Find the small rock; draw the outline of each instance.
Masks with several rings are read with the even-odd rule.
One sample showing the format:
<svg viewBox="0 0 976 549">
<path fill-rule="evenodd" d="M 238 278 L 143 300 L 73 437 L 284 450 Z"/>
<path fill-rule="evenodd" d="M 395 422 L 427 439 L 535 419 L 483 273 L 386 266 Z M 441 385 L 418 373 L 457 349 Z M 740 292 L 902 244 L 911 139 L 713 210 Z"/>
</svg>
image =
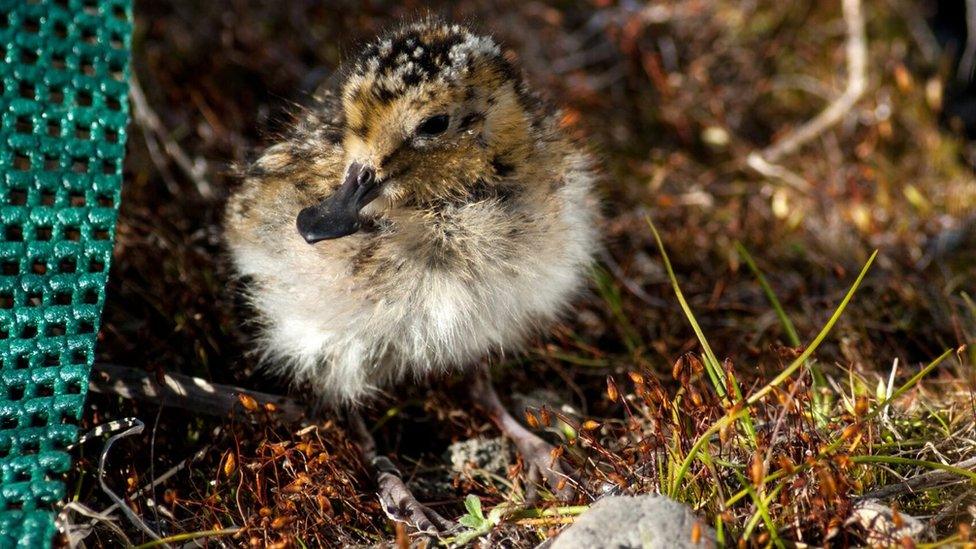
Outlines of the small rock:
<svg viewBox="0 0 976 549">
<path fill-rule="evenodd" d="M 899 513 L 875 499 L 866 499 L 855 504 L 850 517 L 845 521 L 845 525 L 856 525 L 865 531 L 867 542 L 872 546 L 896 546 L 901 544 L 905 538 L 916 540 L 926 530 L 923 522 L 916 518 L 905 514 Z"/>
<path fill-rule="evenodd" d="M 454 481 L 458 476 L 477 477 L 482 481 L 495 482 L 497 477 L 505 478 L 513 461 L 513 451 L 507 439 L 500 437 L 491 439 L 477 438 L 462 441 L 451 444 L 444 454 L 444 466 L 424 468 L 411 475 L 407 483 L 414 496 L 422 501 L 448 499 L 457 496 Z"/>
<path fill-rule="evenodd" d="M 479 470 L 503 477 L 507 476 L 508 469 L 512 462 L 510 445 L 507 439 L 502 437 L 488 439 L 476 438 L 462 441 L 451 444 L 448 448 L 448 452 L 452 470 L 456 474 L 473 474 Z"/>
<path fill-rule="evenodd" d="M 612 496 L 601 499 L 579 517 L 574 524 L 561 533 L 554 541 L 549 549 L 617 549 L 634 548 L 641 549 L 698 548 L 716 547 L 714 530 L 709 527 L 686 506 L 662 495 L 647 494 L 638 496 Z"/>
</svg>

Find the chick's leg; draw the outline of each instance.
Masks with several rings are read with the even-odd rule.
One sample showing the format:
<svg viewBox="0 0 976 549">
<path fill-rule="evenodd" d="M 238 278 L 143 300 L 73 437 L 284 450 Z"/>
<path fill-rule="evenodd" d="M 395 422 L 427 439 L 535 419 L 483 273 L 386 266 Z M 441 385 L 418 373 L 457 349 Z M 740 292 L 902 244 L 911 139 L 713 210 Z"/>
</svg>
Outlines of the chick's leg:
<svg viewBox="0 0 976 549">
<path fill-rule="evenodd" d="M 348 413 L 348 422 L 360 448 L 365 461 L 373 470 L 378 488 L 378 496 L 384 512 L 392 520 L 405 523 L 415 528 L 421 533 L 435 535 L 453 530 L 453 524 L 431 509 L 418 502 L 402 479 L 401 474 L 389 458 L 377 454 L 375 441 L 367 428 L 361 415 L 354 410 Z"/>
<path fill-rule="evenodd" d="M 573 498 L 575 494 L 572 478 L 567 472 L 565 464 L 553 454 L 554 447 L 521 425 L 502 404 L 492 384 L 487 366 L 480 366 L 473 375 L 470 390 L 472 400 L 481 408 L 485 410 L 499 429 L 513 441 L 527 466 L 527 500 L 535 499 L 537 483 L 543 478 L 549 488 L 559 499 L 567 501 Z"/>
</svg>

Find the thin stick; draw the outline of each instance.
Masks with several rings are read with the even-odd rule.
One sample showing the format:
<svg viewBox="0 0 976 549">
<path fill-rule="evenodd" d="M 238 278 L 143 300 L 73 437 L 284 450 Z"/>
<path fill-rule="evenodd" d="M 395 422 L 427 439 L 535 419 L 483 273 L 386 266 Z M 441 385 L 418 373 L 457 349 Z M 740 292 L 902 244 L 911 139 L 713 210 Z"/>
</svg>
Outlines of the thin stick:
<svg viewBox="0 0 976 549">
<path fill-rule="evenodd" d="M 839 122 L 853 107 L 865 92 L 867 85 L 866 71 L 867 53 L 867 42 L 861 0 L 842 0 L 842 10 L 847 29 L 846 55 L 847 75 L 847 85 L 843 93 L 816 116 L 786 135 L 776 143 L 759 152 L 752 152 L 747 159 L 747 164 L 761 174 L 782 179 L 793 185 L 804 188 L 809 186 L 805 181 L 786 169 L 775 164 L 784 157 L 794 152 Z"/>
<path fill-rule="evenodd" d="M 148 103 L 137 77 L 133 74 L 130 80 L 130 95 L 133 107 L 133 117 L 143 130 L 147 138 L 147 144 L 152 148 L 156 145 L 149 141 L 159 141 L 166 153 L 194 185 L 200 196 L 206 199 L 214 198 L 214 192 L 210 184 L 205 177 L 206 167 L 205 163 L 193 160 L 170 136 L 158 116 Z M 165 172 L 165 167 L 160 164 L 154 156 L 153 161 L 161 171 Z"/>
<path fill-rule="evenodd" d="M 965 11 L 966 27 L 967 31 L 964 51 L 959 63 L 957 73 L 957 79 L 967 83 L 972 80 L 974 67 L 976 67 L 976 0 L 965 0 Z"/>
<path fill-rule="evenodd" d="M 563 517 L 548 517 L 531 519 L 533 518 L 521 519 L 514 521 L 516 524 L 526 526 L 546 526 L 570 524 L 575 523 L 576 517 L 572 516 L 565 516 Z"/>
<path fill-rule="evenodd" d="M 238 395 L 244 395 L 253 399 L 262 407 L 272 406 L 276 409 L 275 416 L 285 421 L 295 421 L 305 417 L 305 406 L 287 397 L 263 393 L 233 386 L 211 383 L 199 378 L 173 373 L 163 374 L 160 379 L 145 371 L 110 364 L 96 363 L 89 381 L 89 389 L 95 393 L 111 394 L 130 399 L 142 400 L 211 415 L 225 415 L 235 412 L 239 413 L 245 410 Z"/>
<path fill-rule="evenodd" d="M 112 516 L 110 511 L 98 512 L 77 501 L 72 501 L 65 504 L 64 508 L 58 513 L 57 522 L 59 531 L 66 537 L 68 547 L 73 548 L 80 547 L 82 541 L 91 535 L 96 524 L 102 524 L 110 530 L 128 547 L 134 545 L 120 526 L 115 523 L 116 517 Z M 75 524 L 69 521 L 73 512 L 92 519 L 86 524 Z"/>
<path fill-rule="evenodd" d="M 903 0 L 890 0 L 890 4 L 894 11 L 905 20 L 906 25 L 926 63 L 935 66 L 943 52 L 933 32 L 920 9 L 916 3 Z"/>
<path fill-rule="evenodd" d="M 916 459 L 892 456 L 875 456 L 863 455 L 861 456 L 852 456 L 851 459 L 853 463 L 875 463 L 890 464 L 909 465 L 929 468 L 952 474 L 970 479 L 970 483 L 976 483 L 976 472 L 953 465 L 947 465 L 943 463 Z"/>
<path fill-rule="evenodd" d="M 935 470 L 894 483 L 889 484 L 862 495 L 860 499 L 879 499 L 886 500 L 891 497 L 922 488 L 928 488 L 942 483 L 961 480 L 957 474 L 948 470 Z M 955 469 L 970 469 L 976 466 L 976 458 L 971 458 L 951 465 Z"/>
<path fill-rule="evenodd" d="M 129 521 L 155 540 L 159 540 L 160 536 L 150 528 L 139 516 L 135 514 L 115 492 L 110 489 L 105 481 L 105 466 L 109 452 L 113 444 L 118 440 L 125 437 L 141 433 L 144 429 L 144 424 L 136 419 L 137 423 L 125 431 L 114 435 L 107 440 L 100 456 L 98 470 L 98 480 L 103 492 L 112 500 L 129 520 Z"/>
<path fill-rule="evenodd" d="M 190 456 L 184 459 L 158 477 L 154 478 L 153 481 L 145 485 L 127 497 L 131 502 L 163 483 L 176 474 L 187 467 L 190 464 L 201 459 L 212 449 L 212 445 L 208 444 Z M 112 512 L 118 508 L 118 504 L 114 503 L 103 512 L 107 514 Z"/>
<path fill-rule="evenodd" d="M 651 296 L 645 292 L 637 282 L 627 277 L 620 265 L 616 261 L 607 251 L 603 250 L 600 254 L 600 259 L 605 263 L 612 274 L 622 285 L 626 289 L 632 294 L 639 299 L 650 306 L 662 308 L 668 306 L 665 300 Z"/>
</svg>

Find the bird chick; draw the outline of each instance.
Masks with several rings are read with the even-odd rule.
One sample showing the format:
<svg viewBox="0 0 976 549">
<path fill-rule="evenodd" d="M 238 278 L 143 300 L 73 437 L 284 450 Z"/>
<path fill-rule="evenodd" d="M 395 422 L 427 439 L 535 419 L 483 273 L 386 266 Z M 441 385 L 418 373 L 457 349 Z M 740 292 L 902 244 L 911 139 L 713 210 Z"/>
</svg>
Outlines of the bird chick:
<svg viewBox="0 0 976 549">
<path fill-rule="evenodd" d="M 317 93 L 313 104 L 300 112 L 294 128 L 243 171 L 243 186 L 230 198 L 226 213 L 226 238 L 237 271 L 250 279 L 248 296 L 259 316 L 261 349 L 268 364 L 309 393 L 308 398 L 318 404 L 353 409 L 399 381 L 459 370 L 475 371 L 474 396 L 538 470 L 552 488 L 558 479 L 546 443 L 519 425 L 502 407 L 490 386 L 484 364 L 485 356 L 519 349 L 526 339 L 558 317 L 583 284 L 598 240 L 591 160 L 559 127 L 558 114 L 529 89 L 520 72 L 492 39 L 458 26 L 427 20 L 402 27 L 368 45 L 354 62 L 338 71 L 332 83 Z"/>
</svg>

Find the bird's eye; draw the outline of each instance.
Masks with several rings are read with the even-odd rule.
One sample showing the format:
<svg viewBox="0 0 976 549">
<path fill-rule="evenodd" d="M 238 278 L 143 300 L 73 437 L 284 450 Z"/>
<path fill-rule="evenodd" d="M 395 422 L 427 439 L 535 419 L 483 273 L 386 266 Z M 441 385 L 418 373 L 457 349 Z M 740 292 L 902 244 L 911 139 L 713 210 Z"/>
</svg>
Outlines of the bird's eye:
<svg viewBox="0 0 976 549">
<path fill-rule="evenodd" d="M 442 133 L 448 129 L 450 119 L 447 114 L 440 114 L 425 119 L 417 128 L 416 133 L 420 136 L 434 136 Z"/>
</svg>

